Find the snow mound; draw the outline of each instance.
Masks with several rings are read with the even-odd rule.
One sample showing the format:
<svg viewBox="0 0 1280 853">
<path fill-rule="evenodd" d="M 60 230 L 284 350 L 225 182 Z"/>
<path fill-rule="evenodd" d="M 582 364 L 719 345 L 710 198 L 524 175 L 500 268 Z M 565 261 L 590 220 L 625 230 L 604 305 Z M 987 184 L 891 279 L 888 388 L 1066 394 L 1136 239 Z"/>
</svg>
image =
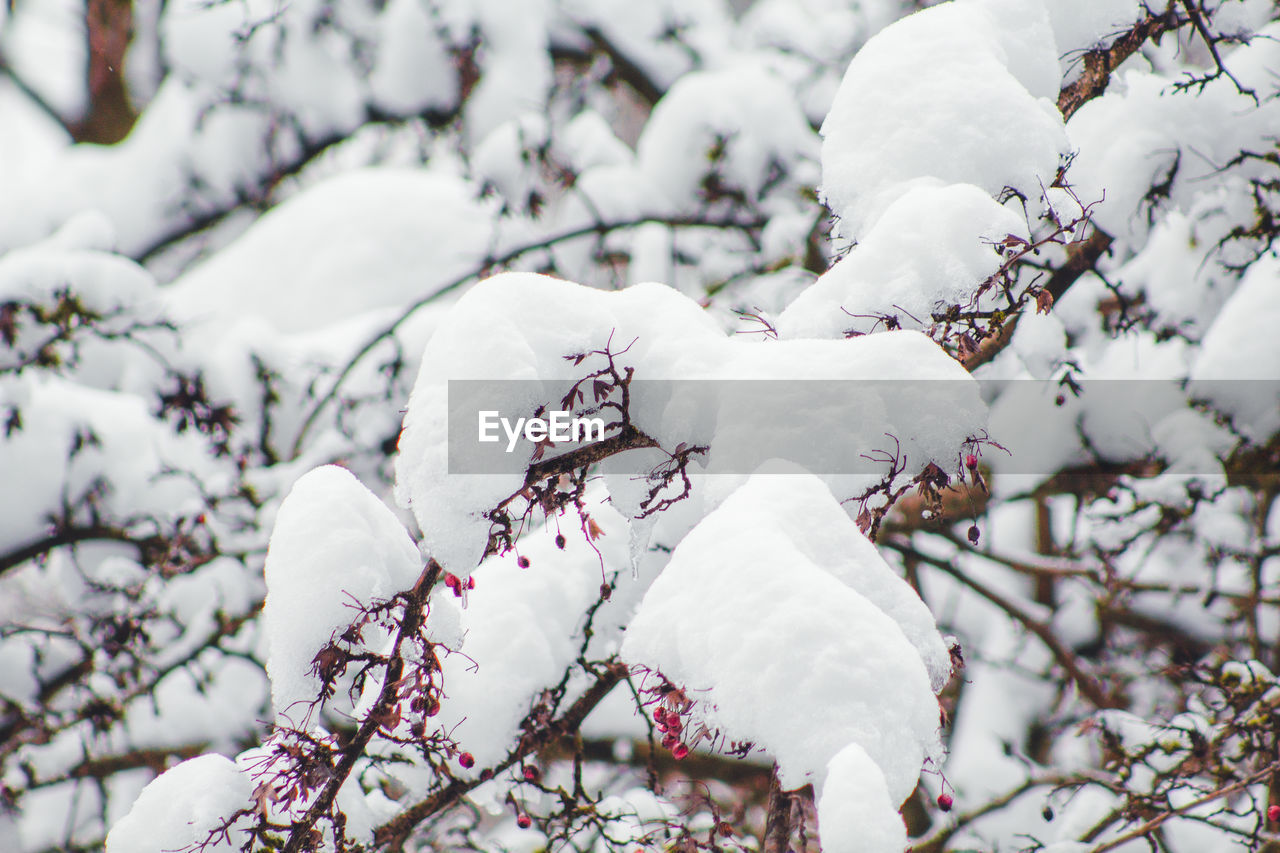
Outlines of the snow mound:
<svg viewBox="0 0 1280 853">
<path fill-rule="evenodd" d="M 884 445 L 889 430 L 911 463 L 904 476 L 914 476 L 930 462 L 958 465 L 959 445 L 983 426 L 985 411 L 971 377 L 937 345 L 918 332 L 904 331 L 845 341 L 779 341 L 766 345 L 725 334 L 695 302 L 660 284 L 644 284 L 608 293 L 537 274 L 501 274 L 477 285 L 458 301 L 428 344 L 405 419 L 396 466 L 398 503 L 415 513 L 427 551 L 455 574 L 468 575 L 485 553 L 491 521 L 484 514 L 524 489 L 524 466 L 514 464 L 508 472 L 450 474 L 450 380 L 524 380 L 512 390 L 508 408 L 531 412 L 542 403 L 554 408 L 570 383 L 600 365 L 579 365 L 565 357 L 610 346 L 620 365 L 634 369 L 637 380 L 947 380 L 949 406 L 944 416 L 925 416 L 931 383 L 889 382 L 878 394 L 861 386 L 842 406 L 823 410 L 824 422 L 842 441 L 826 442 L 869 452 Z M 763 430 L 790 444 L 796 462 L 810 458 L 795 436 L 814 424 L 796 422 L 795 411 L 773 402 L 762 415 L 757 401 L 726 391 L 727 401 L 710 395 L 726 386 L 709 383 L 704 397 L 670 392 L 670 384 L 652 383 L 636 390 L 631 409 L 632 425 L 670 451 L 682 444 L 707 446 L 706 470 L 733 473 L 729 460 L 758 445 Z M 642 481 L 612 470 L 609 484 L 615 507 L 635 518 L 640 508 L 622 492 L 648 489 Z M 830 467 L 819 473 L 839 476 L 849 472 Z M 532 445 L 521 447 L 525 463 L 531 459 Z M 758 462 L 737 469 L 744 478 Z"/>
<path fill-rule="evenodd" d="M 861 746 L 852 742 L 829 762 L 827 775 L 817 799 L 820 840 L 824 853 L 900 853 L 908 846 L 905 827 L 888 795 L 880 769 Z"/>
<path fill-rule="evenodd" d="M 957 2 L 926 9 L 889 26 L 868 41 L 851 62 L 822 128 L 823 198 L 838 218 L 837 233 L 850 241 L 862 235 L 917 178 L 934 178 L 945 183 L 970 183 L 997 197 L 1009 187 L 1034 202 L 1054 180 L 1060 159 L 1069 150 L 1062 120 L 1049 96 L 1056 88 L 1058 69 L 1056 49 L 1044 9 L 1035 3 L 1019 10 L 1006 3 Z M 1018 34 L 1005 20 L 1010 15 L 1024 28 Z"/>
<path fill-rule="evenodd" d="M 262 614 L 269 651 L 267 665 L 276 713 L 300 724 L 307 705 L 319 695 L 319 680 L 308 673 L 317 652 L 357 618 L 357 608 L 412 587 L 423 568 L 418 550 L 395 515 L 347 470 L 331 465 L 312 470 L 299 479 L 280 506 L 264 566 L 268 592 Z"/>
<path fill-rule="evenodd" d="M 823 484 L 786 468 L 764 469 L 787 477 L 757 475 L 693 528 L 673 552 L 666 570 L 653 582 L 629 627 L 620 653 L 627 662 L 659 671 L 698 703 L 699 712 L 730 741 L 755 743 L 777 761 L 781 783 L 787 790 L 822 781 L 830 762 L 851 744 L 858 744 L 882 774 L 891 809 L 913 791 L 925 757 L 939 758 L 938 705 L 931 684 L 942 684 L 944 644 L 922 603 L 891 572 Z"/>
<path fill-rule="evenodd" d="M 115 824 L 106 838 L 106 853 L 148 853 L 192 849 L 208 840 L 231 814 L 250 805 L 253 788 L 252 780 L 229 759 L 218 754 L 207 754 L 180 763 L 159 776 L 144 788 L 128 813 Z M 238 850 L 242 840 L 233 833 L 231 839 L 218 841 L 202 848 L 210 853 Z"/>
<path fill-rule="evenodd" d="M 883 318 L 890 317 L 903 328 L 928 328 L 932 312 L 948 305 L 963 304 L 978 284 L 997 271 L 1003 260 L 993 246 L 1011 233 L 1027 240 L 1026 221 L 1002 206 L 981 189 L 970 184 L 939 185 L 930 181 L 918 183 L 893 202 L 867 233 L 864 239 L 788 306 L 778 318 L 777 329 L 782 338 L 837 338 L 849 333 L 865 334 L 894 327 Z"/>
<path fill-rule="evenodd" d="M 1206 399 L 1218 410 L 1231 417 L 1236 427 L 1247 437 L 1256 442 L 1264 442 L 1280 429 L 1280 340 L 1275 331 L 1280 325 L 1280 260 L 1269 256 L 1253 265 L 1206 333 L 1202 350 L 1191 371 L 1191 396 Z"/>
<path fill-rule="evenodd" d="M 334 324 L 371 309 L 402 305 L 470 270 L 487 251 L 491 235 L 491 211 L 475 199 L 474 188 L 455 178 L 414 169 L 370 168 L 343 173 L 302 192 L 261 217 L 248 232 L 174 283 L 170 296 L 176 313 L 185 318 L 232 321 L 251 314 L 264 317 L 280 332 L 302 331 Z"/>
</svg>

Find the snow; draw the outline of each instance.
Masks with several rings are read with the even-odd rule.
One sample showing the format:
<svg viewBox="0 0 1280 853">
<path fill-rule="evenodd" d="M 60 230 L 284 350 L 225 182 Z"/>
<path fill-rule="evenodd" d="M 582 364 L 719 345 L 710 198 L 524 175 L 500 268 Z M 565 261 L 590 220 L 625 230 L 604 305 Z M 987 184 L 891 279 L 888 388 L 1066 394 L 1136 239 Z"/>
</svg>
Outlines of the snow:
<svg viewBox="0 0 1280 853">
<path fill-rule="evenodd" d="M 521 540 L 520 555 L 529 560 L 530 568 L 521 570 L 514 555 L 489 558 L 473 572 L 476 588 L 467 592 L 466 605 L 460 616 L 460 631 L 465 635 L 460 654 L 443 657 L 443 699 L 440 714 L 430 722 L 452 735 L 461 749 L 472 753 L 477 763 L 471 772 L 458 768 L 455 773 L 472 776 L 504 758 L 519 736 L 520 723 L 529 712 L 530 698 L 554 686 L 581 652 L 583 614 L 597 598 L 606 571 L 610 576 L 627 566 L 625 520 L 596 492 L 586 501 L 604 534 L 594 543 L 603 556 L 598 556 L 578 528 L 577 519 L 566 515 L 550 530 L 535 530 Z M 619 577 L 612 599 L 602 607 L 592 628 L 597 642 L 611 642 L 628 615 L 628 601 L 639 596 L 630 589 L 636 585 L 627 569 Z M 556 548 L 553 530 L 561 529 L 566 541 L 564 549 Z"/>
<path fill-rule="evenodd" d="M 369 83 L 375 105 L 394 113 L 415 113 L 430 109 L 442 110 L 456 101 L 458 94 L 457 74 L 440 33 L 426 8 L 414 0 L 390 0 L 379 19 L 380 45 L 375 65 L 369 76 Z"/>
<path fill-rule="evenodd" d="M 546 0 L 528 0 L 517 5 L 500 0 L 478 0 L 474 4 L 478 27 L 484 38 L 486 49 L 477 54 L 480 76 L 464 107 L 464 119 L 468 138 L 477 145 L 505 122 L 526 113 L 543 114 L 552 78 L 551 62 L 547 49 L 547 20 L 551 14 L 551 4 Z"/>
<path fill-rule="evenodd" d="M 246 316 L 263 316 L 277 331 L 294 332 L 336 324 L 358 313 L 409 302 L 471 269 L 488 249 L 491 238 L 490 207 L 476 200 L 477 189 L 455 178 L 422 170 L 375 168 L 346 172 L 303 191 L 261 217 L 247 233 L 172 284 L 168 296 L 175 313 L 184 318 L 222 321 L 213 327 L 220 334 L 227 323 Z"/>
<path fill-rule="evenodd" d="M 1044 0 L 1043 4 L 1047 9 L 1059 51 L 1069 66 L 1079 67 L 1078 52 L 1087 50 L 1120 34 L 1146 14 L 1141 0 Z"/>
<path fill-rule="evenodd" d="M 396 517 L 349 472 L 336 466 L 324 466 L 301 476 L 280 506 L 266 559 L 267 595 L 262 614 L 268 647 L 267 670 L 270 677 L 273 703 L 277 714 L 299 725 L 307 714 L 307 707 L 319 694 L 319 679 L 309 674 L 315 654 L 356 619 L 358 608 L 411 588 L 423 568 L 418 550 Z M 379 644 L 370 637 L 368 644 L 375 648 Z"/>
<path fill-rule="evenodd" d="M 816 158 L 818 143 L 790 90 L 775 76 L 755 66 L 694 73 L 683 76 L 658 102 L 636 146 L 640 165 L 673 204 L 685 210 L 703 198 L 704 177 L 715 173 L 725 187 L 740 191 L 750 200 L 760 197 L 775 165 L 789 171 L 795 161 Z"/>
<path fill-rule="evenodd" d="M 729 379 L 950 380 L 945 383 L 887 383 L 881 395 L 845 400 L 846 408 L 832 408 L 824 424 L 846 438 L 840 446 L 857 454 L 885 447 L 889 430 L 905 451 L 912 476 L 932 460 L 944 467 L 957 467 L 960 443 L 981 428 L 985 414 L 975 385 L 962 368 L 922 334 L 906 331 L 847 341 L 784 341 L 768 345 L 724 334 L 696 303 L 664 285 L 646 284 L 608 293 L 533 274 L 503 274 L 479 283 L 459 300 L 428 345 L 406 415 L 397 462 L 397 501 L 415 514 L 427 551 L 458 575 L 466 575 L 479 561 L 487 544 L 490 522 L 483 514 L 523 488 L 524 466 L 497 452 L 507 466 L 481 467 L 464 476 L 450 474 L 448 380 L 475 379 L 526 380 L 511 390 L 506 412 L 524 412 L 560 400 L 568 381 L 585 375 L 587 366 L 576 366 L 564 356 L 599 349 L 611 338 L 614 353 L 630 345 L 621 363 L 635 368 L 636 379 L 724 380 Z M 753 428 L 769 423 L 792 453 L 808 454 L 822 440 L 805 441 L 796 428 L 820 429 L 794 420 L 794 410 L 772 405 L 758 416 L 731 408 L 743 404 L 742 394 L 729 395 L 722 411 L 710 407 L 716 399 L 676 392 L 673 384 L 647 383 L 651 398 L 638 397 L 631 412 L 634 425 L 668 449 L 684 442 L 711 446 L 709 457 L 724 472 L 748 473 L 744 454 L 759 446 Z M 942 417 L 920 417 L 921 398 L 944 387 L 951 409 Z M 609 480 L 615 499 L 627 506 L 622 490 L 637 468 Z M 849 405 L 862 431 L 849 427 Z M 832 467 L 824 473 L 849 473 L 849 468 Z M 716 440 L 725 448 L 717 458 Z"/>
<path fill-rule="evenodd" d="M 901 853 L 908 846 L 905 827 L 888 795 L 880 769 L 860 745 L 851 743 L 834 756 L 829 763 L 827 775 L 817 799 L 818 826 L 822 849 L 826 853 Z"/>
<path fill-rule="evenodd" d="M 1192 369 L 1190 392 L 1194 398 L 1206 399 L 1219 411 L 1231 417 L 1236 428 L 1254 443 L 1263 443 L 1280 428 L 1280 336 L 1275 332 L 1280 326 L 1280 260 L 1270 255 L 1252 266 L 1206 333 L 1201 350 Z"/>
<path fill-rule="evenodd" d="M 1264 99 L 1260 107 L 1224 76 L 1207 83 L 1196 95 L 1171 90 L 1175 80 L 1166 74 L 1134 69 L 1119 73 L 1105 94 L 1086 103 L 1074 114 L 1068 126 L 1071 142 L 1080 150 L 1070 169 L 1071 182 L 1085 202 L 1104 199 L 1093 211 L 1097 224 L 1113 236 L 1127 238 L 1140 247 L 1150 233 L 1154 205 L 1167 209 L 1194 209 L 1197 198 L 1216 199 L 1212 207 L 1234 206 L 1248 196 L 1249 167 L 1224 173 L 1223 165 L 1242 151 L 1259 151 L 1271 144 L 1280 106 L 1274 99 Z M 1273 73 L 1280 51 L 1273 38 L 1280 29 L 1274 22 L 1249 43 L 1222 52 L 1224 61 L 1241 84 L 1265 93 L 1273 90 Z M 1229 213 L 1248 229 L 1254 215 L 1251 202 Z M 1160 194 L 1149 200 L 1148 191 L 1167 183 Z"/>
<path fill-rule="evenodd" d="M 254 782 L 230 760 L 221 755 L 207 754 L 182 762 L 162 774 L 145 787 L 126 816 L 114 825 L 106 840 L 106 853 L 150 853 L 191 848 L 204 842 L 236 811 L 250 806 Z M 202 849 L 211 852 L 238 850 L 243 838 L 233 831 L 230 841 L 217 839 Z"/>
<path fill-rule="evenodd" d="M 822 196 L 837 218 L 837 233 L 846 240 L 860 239 L 897 198 L 922 178 L 934 178 L 944 183 L 972 183 L 993 197 L 1012 187 L 1035 205 L 1043 188 L 1053 184 L 1060 158 L 1069 151 L 1061 120 L 1043 82 L 1057 69 L 1050 29 L 1030 11 L 1015 12 L 1015 20 L 1031 20 L 1024 46 L 1017 47 L 1011 31 L 996 23 L 1004 14 L 996 3 L 990 13 L 983 4 L 958 2 L 925 9 L 886 28 L 868 42 L 850 64 L 822 129 Z"/>
<path fill-rule="evenodd" d="M 19 409 L 23 425 L 0 443 L 0 470 L 24 488 L 0 490 L 0 544 L 13 549 L 47 537 L 50 521 L 70 509 L 69 523 L 89 516 L 85 502 L 96 503 L 96 518 L 126 524 L 128 519 L 170 517 L 176 513 L 197 513 L 205 506 L 195 482 L 172 472 L 180 461 L 207 478 L 208 485 L 217 488 L 220 478 L 209 463 L 202 439 L 191 433 L 179 435 L 153 417 L 145 401 L 137 395 L 94 389 L 68 379 L 26 376 L 0 385 L 0 402 Z"/>
<path fill-rule="evenodd" d="M 751 741 L 776 759 L 784 790 L 822 781 L 829 762 L 852 742 L 858 744 L 883 773 L 889 800 L 900 804 L 913 790 L 925 757 L 940 758 L 938 704 L 931 687 L 929 671 L 902 624 L 871 598 L 903 605 L 908 591 L 895 589 L 887 569 L 869 546 L 840 557 L 804 539 L 818 524 L 793 521 L 809 513 L 838 526 L 841 539 L 852 541 L 861 534 L 824 485 L 812 482 L 801 494 L 788 493 L 774 478 L 758 475 L 706 517 L 677 545 L 665 570 L 652 584 L 628 629 L 621 651 L 624 660 L 662 673 L 697 702 L 697 712 L 732 741 Z M 926 637 L 928 614 L 903 606 L 910 614 L 907 630 L 933 649 L 941 649 L 941 637 Z M 773 469 L 802 480 L 794 470 Z"/>
<path fill-rule="evenodd" d="M 1027 239 L 1026 221 L 991 198 L 985 191 L 969 184 L 939 185 L 935 180 L 918 181 L 891 204 L 858 244 L 781 312 L 776 325 L 781 338 L 840 338 L 851 332 L 862 334 L 886 329 L 883 317 L 893 317 L 902 328 L 929 328 L 932 313 L 949 305 L 966 304 L 976 287 L 999 268 L 1003 259 L 992 245 L 1011 234 Z"/>
</svg>

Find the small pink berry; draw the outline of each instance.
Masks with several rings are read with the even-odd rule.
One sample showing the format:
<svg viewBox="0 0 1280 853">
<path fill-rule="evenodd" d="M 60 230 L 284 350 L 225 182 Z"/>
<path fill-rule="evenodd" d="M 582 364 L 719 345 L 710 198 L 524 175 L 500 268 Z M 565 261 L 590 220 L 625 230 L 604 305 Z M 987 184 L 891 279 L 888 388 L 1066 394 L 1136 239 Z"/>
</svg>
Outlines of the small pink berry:
<svg viewBox="0 0 1280 853">
<path fill-rule="evenodd" d="M 468 769 L 474 766 L 475 760 L 473 755 L 468 752 L 462 752 L 458 758 L 459 764 L 464 768 Z"/>
<path fill-rule="evenodd" d="M 517 561 L 518 566 L 523 569 L 529 568 L 530 564 L 530 560 L 524 556 L 520 556 Z"/>
<path fill-rule="evenodd" d="M 667 734 L 662 741 L 663 748 L 670 750 L 674 749 L 679 742 L 677 737 L 672 734 Z"/>
<path fill-rule="evenodd" d="M 679 735 L 682 730 L 683 726 L 679 716 L 673 714 L 667 717 L 666 722 L 666 730 L 674 734 Z"/>
<path fill-rule="evenodd" d="M 451 573 L 446 573 L 444 580 L 446 586 L 455 591 L 459 590 L 460 584 L 460 579 L 455 575 Z"/>
<path fill-rule="evenodd" d="M 557 547 L 562 550 L 566 547 L 566 540 L 563 534 L 557 534 L 555 538 L 555 543 Z"/>
<path fill-rule="evenodd" d="M 469 576 L 467 583 L 467 590 L 474 590 L 476 587 L 476 582 L 474 576 Z"/>
<path fill-rule="evenodd" d="M 1267 812 L 1268 820 L 1273 823 L 1280 822 L 1280 805 L 1269 805 Z"/>
<path fill-rule="evenodd" d="M 537 782 L 540 777 L 540 772 L 535 766 L 529 765 L 524 767 L 523 774 L 524 779 L 530 782 Z"/>
<path fill-rule="evenodd" d="M 976 468 L 978 463 L 976 455 L 972 454 L 968 454 L 965 459 L 965 466 L 971 470 Z"/>
<path fill-rule="evenodd" d="M 521 813 L 517 818 L 517 826 L 522 829 L 527 829 L 531 827 L 532 821 L 529 815 Z"/>
<path fill-rule="evenodd" d="M 940 809 L 945 812 L 949 812 L 953 805 L 953 799 L 951 795 L 944 792 L 939 795 L 937 799 L 937 803 Z"/>
<path fill-rule="evenodd" d="M 678 761 L 683 759 L 688 756 L 689 752 L 688 746 L 681 742 L 676 744 L 672 750 L 672 755 L 674 759 Z"/>
<path fill-rule="evenodd" d="M 653 717 L 656 723 L 664 723 L 667 716 L 667 712 L 663 707 L 659 706 L 653 712 Z"/>
</svg>

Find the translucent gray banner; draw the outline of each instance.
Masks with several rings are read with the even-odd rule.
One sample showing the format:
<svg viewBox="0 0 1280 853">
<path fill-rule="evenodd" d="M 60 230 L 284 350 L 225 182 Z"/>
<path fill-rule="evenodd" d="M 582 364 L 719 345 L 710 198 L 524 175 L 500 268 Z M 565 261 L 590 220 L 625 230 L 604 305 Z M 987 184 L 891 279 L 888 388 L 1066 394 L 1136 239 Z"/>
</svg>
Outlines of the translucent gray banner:
<svg viewBox="0 0 1280 853">
<path fill-rule="evenodd" d="M 669 454 L 705 448 L 690 454 L 691 473 L 749 474 L 769 459 L 784 459 L 818 475 L 883 474 L 894 464 L 915 471 L 931 460 L 950 473 L 974 459 L 1000 473 L 1050 475 L 1072 465 L 1154 459 L 1178 474 L 1220 474 L 1216 461 L 1237 445 L 1240 435 L 1273 434 L 1280 426 L 1280 380 L 1223 380 L 1195 382 L 1144 380 L 1033 381 L 635 380 L 622 386 L 605 377 L 584 382 L 569 380 L 453 380 L 448 383 L 449 474 L 521 474 L 531 465 L 569 454 L 586 461 L 609 454 L 612 472 L 648 473 Z M 637 450 L 647 437 L 662 449 Z"/>
</svg>

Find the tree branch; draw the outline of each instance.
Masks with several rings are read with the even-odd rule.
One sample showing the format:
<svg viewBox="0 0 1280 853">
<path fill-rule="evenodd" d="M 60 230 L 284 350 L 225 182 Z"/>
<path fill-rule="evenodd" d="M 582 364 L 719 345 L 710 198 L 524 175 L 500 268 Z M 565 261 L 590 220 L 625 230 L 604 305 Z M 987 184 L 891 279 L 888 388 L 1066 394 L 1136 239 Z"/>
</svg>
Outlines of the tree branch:
<svg viewBox="0 0 1280 853">
<path fill-rule="evenodd" d="M 492 770 L 493 775 L 508 769 L 526 756 L 536 752 L 546 746 L 576 733 L 587 716 L 615 686 L 627 677 L 629 670 L 625 665 L 615 661 L 596 673 L 596 680 L 561 717 L 536 732 L 525 735 L 510 754 Z M 374 847 L 388 846 L 395 848 L 403 844 L 415 827 L 424 820 L 455 804 L 470 791 L 484 783 L 483 779 L 478 778 L 471 780 L 457 779 L 441 790 L 410 807 L 374 831 Z"/>
<path fill-rule="evenodd" d="M 1087 51 L 1084 55 L 1084 69 L 1078 78 L 1059 92 L 1058 108 L 1066 121 L 1085 103 L 1102 94 L 1108 85 L 1111 73 L 1142 46 L 1148 40 L 1158 40 L 1164 33 L 1180 28 L 1186 21 L 1175 14 L 1174 5 L 1171 1 L 1162 14 L 1150 13 L 1108 46 Z"/>
</svg>

